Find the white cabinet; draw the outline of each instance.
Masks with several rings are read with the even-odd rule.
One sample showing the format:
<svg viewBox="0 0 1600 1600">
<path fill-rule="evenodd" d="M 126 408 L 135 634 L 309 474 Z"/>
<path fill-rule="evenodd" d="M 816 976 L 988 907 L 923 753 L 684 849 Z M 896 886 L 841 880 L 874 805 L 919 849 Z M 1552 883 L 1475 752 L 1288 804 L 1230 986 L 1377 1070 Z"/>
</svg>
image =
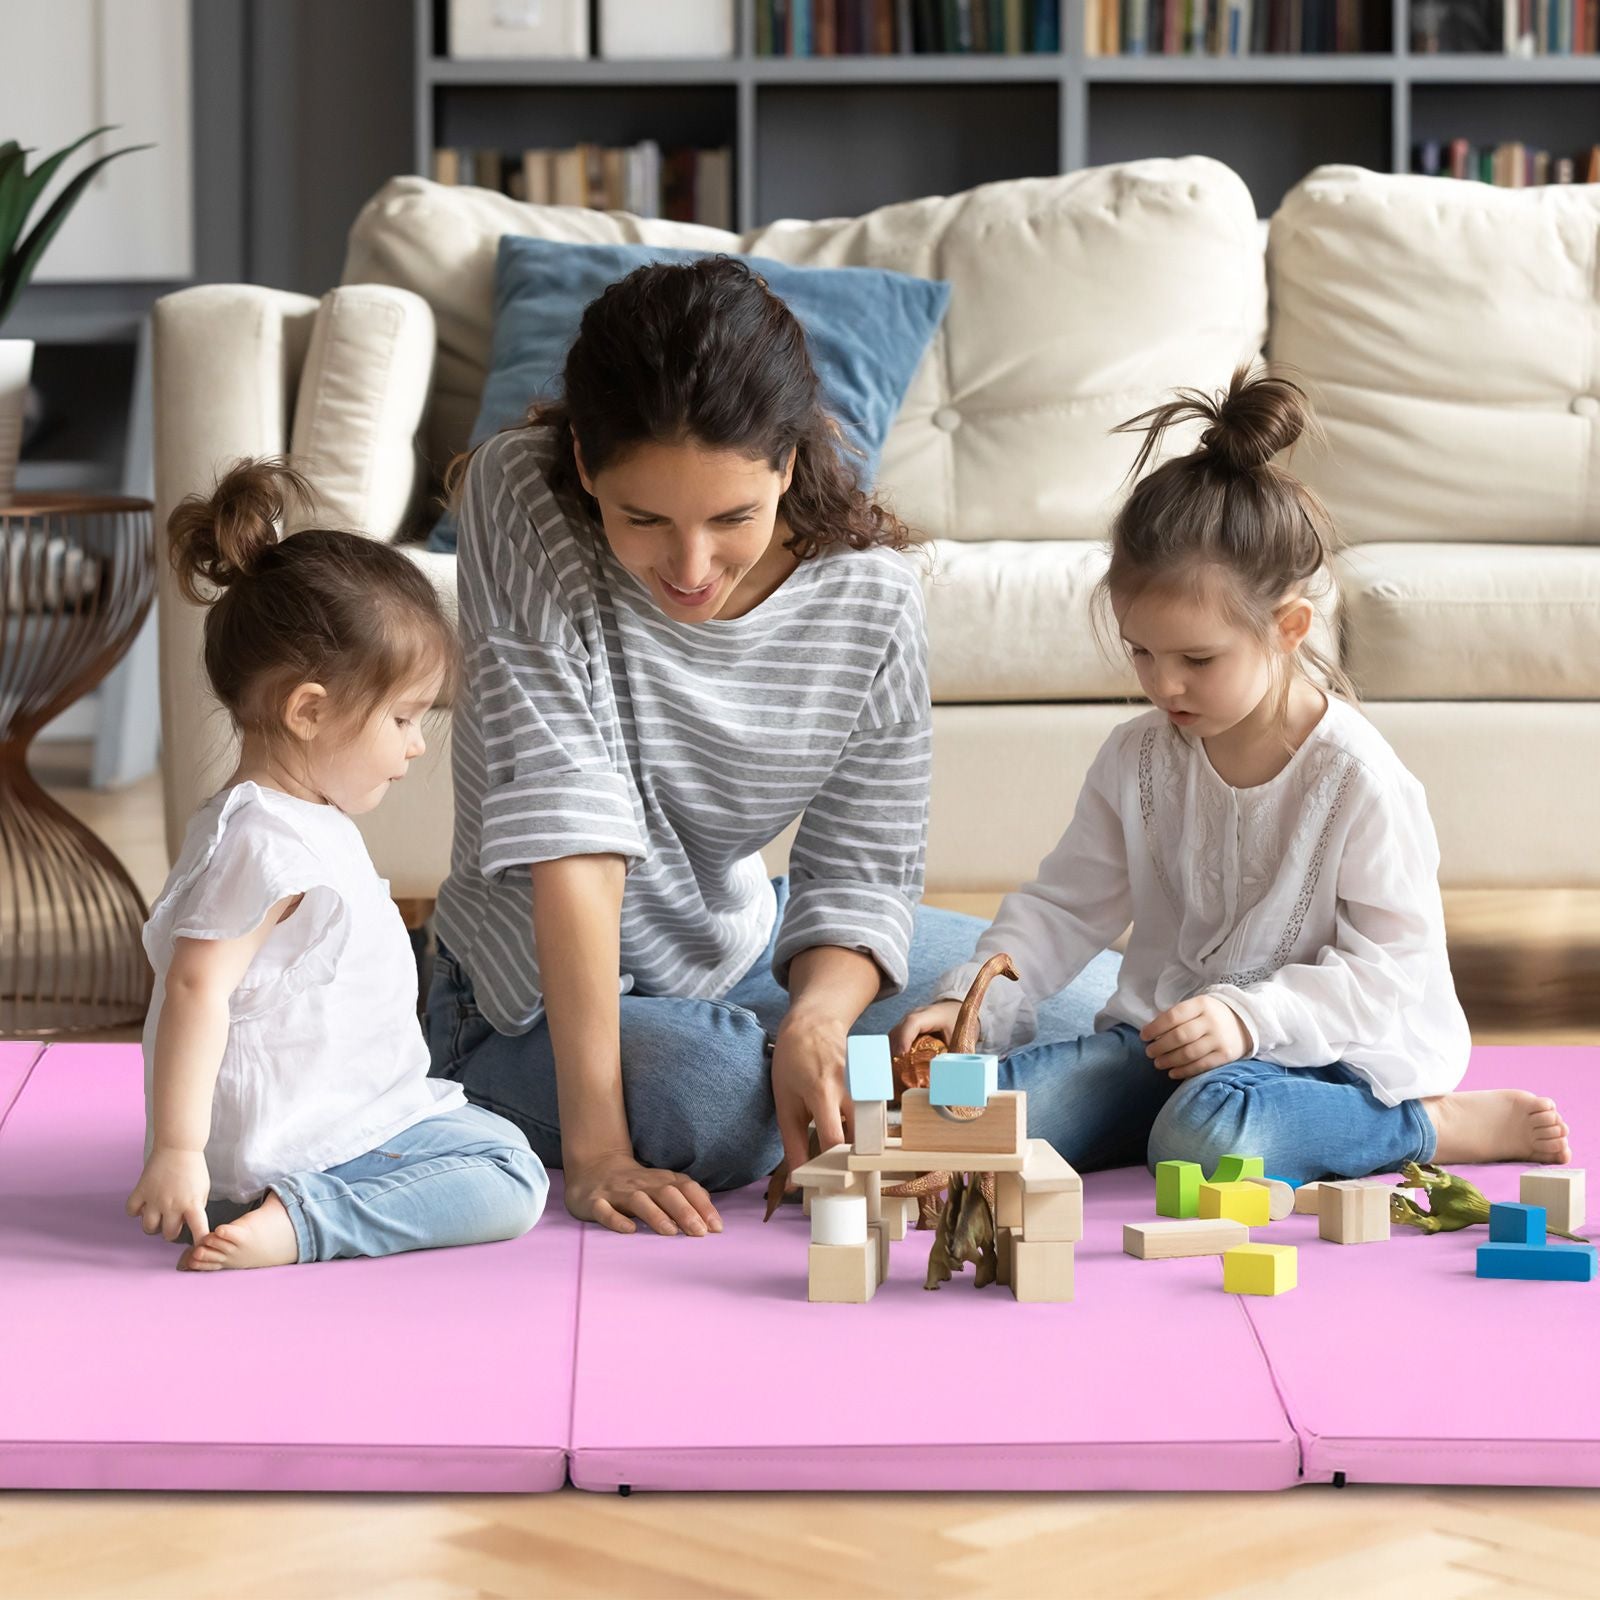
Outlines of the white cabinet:
<svg viewBox="0 0 1600 1600">
<path fill-rule="evenodd" d="M 112 123 L 114 130 L 76 152 L 42 196 L 29 222 L 37 221 L 67 179 L 95 155 L 139 143 L 156 147 L 117 159 L 97 175 L 46 253 L 33 282 L 182 280 L 193 273 L 193 234 L 189 0 L 0 0 L 0 137 L 34 147 L 29 166 L 98 126 Z"/>
</svg>

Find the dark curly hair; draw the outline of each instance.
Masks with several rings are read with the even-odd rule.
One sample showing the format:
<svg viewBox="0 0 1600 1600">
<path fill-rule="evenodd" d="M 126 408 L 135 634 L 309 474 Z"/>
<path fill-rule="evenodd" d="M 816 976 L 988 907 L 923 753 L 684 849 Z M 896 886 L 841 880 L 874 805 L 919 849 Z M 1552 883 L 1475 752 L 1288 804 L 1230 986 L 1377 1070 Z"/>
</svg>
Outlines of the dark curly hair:
<svg viewBox="0 0 1600 1600">
<path fill-rule="evenodd" d="M 578 335 L 565 361 L 560 398 L 533 403 L 520 427 L 550 427 L 557 441 L 550 487 L 595 508 L 581 484 L 573 447 L 574 435 L 592 476 L 637 444 L 691 442 L 765 461 L 778 472 L 795 452 L 793 479 L 779 504 L 791 532 L 784 546 L 803 561 L 831 546 L 907 548 L 911 530 L 860 483 L 861 454 L 826 408 L 801 323 L 755 270 L 740 260 L 719 254 L 691 262 L 646 264 L 606 288 L 584 311 Z M 445 482 L 457 498 L 470 451 L 453 460 Z"/>
</svg>

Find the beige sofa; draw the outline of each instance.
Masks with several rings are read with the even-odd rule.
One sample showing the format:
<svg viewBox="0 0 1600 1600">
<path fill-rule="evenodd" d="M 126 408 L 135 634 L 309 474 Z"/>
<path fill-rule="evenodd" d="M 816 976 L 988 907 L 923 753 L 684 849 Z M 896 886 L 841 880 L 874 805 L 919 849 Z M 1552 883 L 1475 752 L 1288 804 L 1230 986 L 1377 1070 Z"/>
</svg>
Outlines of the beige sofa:
<svg viewBox="0 0 1600 1600">
<path fill-rule="evenodd" d="M 1194 158 L 1142 162 L 896 205 L 857 219 L 777 223 L 745 235 L 584 211 L 526 206 L 484 191 L 397 178 L 364 209 L 351 233 L 344 285 L 320 300 L 252 286 L 205 286 L 170 295 L 156 307 L 158 520 L 232 456 L 289 450 L 309 463 L 329 520 L 389 539 L 420 527 L 435 472 L 469 435 L 490 347 L 493 256 L 501 233 L 736 249 L 802 264 L 871 264 L 951 281 L 949 316 L 917 375 L 883 454 L 882 490 L 931 543 L 928 589 L 936 725 L 929 889 L 998 888 L 1027 877 L 1066 821 L 1088 762 L 1135 692 L 1126 666 L 1102 658 L 1085 611 L 1105 526 L 1135 446 L 1108 429 L 1180 385 L 1218 386 L 1235 363 L 1263 351 L 1294 370 L 1315 399 L 1327 439 L 1293 460 L 1329 503 L 1347 540 L 1326 622 L 1374 720 L 1429 789 L 1449 885 L 1595 885 L 1600 869 L 1600 195 L 1590 188 L 1519 191 L 1326 167 L 1289 194 L 1264 243 L 1246 186 L 1218 162 Z M 226 727 L 198 674 L 198 615 L 167 582 L 160 597 L 168 846 L 232 760 Z M 438 739 L 414 776 L 362 825 L 397 899 L 430 900 L 447 864 L 452 812 L 447 740 Z M 414 553 L 453 598 L 454 557 Z"/>
</svg>

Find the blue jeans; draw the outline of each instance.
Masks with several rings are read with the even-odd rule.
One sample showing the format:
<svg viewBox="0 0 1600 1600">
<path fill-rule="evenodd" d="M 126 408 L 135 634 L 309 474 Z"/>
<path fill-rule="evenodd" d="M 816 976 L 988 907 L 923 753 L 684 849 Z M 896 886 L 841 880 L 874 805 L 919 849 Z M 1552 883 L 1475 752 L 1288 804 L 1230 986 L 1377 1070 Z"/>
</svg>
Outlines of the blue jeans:
<svg viewBox="0 0 1600 1600">
<path fill-rule="evenodd" d="M 517 1128 L 477 1106 L 469 1105 L 424 1119 L 395 1136 L 383 1147 L 322 1171 L 298 1172 L 271 1184 L 294 1224 L 301 1263 L 348 1257 L 376 1257 L 409 1250 L 490 1242 L 518 1237 L 534 1226 L 543 1211 L 549 1187 L 548 1175 Z"/>
<path fill-rule="evenodd" d="M 1416 1100 L 1387 1108 L 1357 1073 L 1340 1062 L 1316 1068 L 1289 1068 L 1256 1059 L 1242 1060 L 1174 1084 L 1152 1064 L 1136 1028 L 1121 1024 L 1079 1039 L 1036 1042 L 1009 1055 L 1000 1065 L 1000 1086 L 1027 1090 L 1030 1134 L 1050 1140 L 1079 1171 L 1171 1159 L 1195 1161 L 1209 1174 L 1226 1153 L 1261 1155 L 1268 1173 L 1299 1183 L 1331 1176 L 1352 1177 L 1397 1170 L 1404 1160 L 1431 1161 L 1436 1141 L 1432 1123 Z"/>
<path fill-rule="evenodd" d="M 728 995 L 717 1001 L 626 994 L 619 998 L 624 1102 L 636 1156 L 645 1165 L 686 1173 L 713 1191 L 740 1187 L 768 1175 L 782 1158 L 770 1082 L 771 1043 L 790 999 L 771 975 L 772 942 Z M 519 1037 L 498 1034 L 476 1008 L 470 978 L 452 953 L 440 944 L 428 1000 L 426 1024 L 435 1075 L 460 1080 L 470 1100 L 516 1122 L 546 1166 L 560 1166 L 561 1152 L 554 1057 L 545 1021 Z M 925 1002 L 942 972 L 969 959 L 986 923 L 970 916 L 919 905 L 916 912 L 906 993 L 873 1003 L 852 1029 L 858 1033 L 887 1033 L 911 1006 Z M 1039 1007 L 1041 1031 L 1059 1039 L 1073 1039 L 1092 1030 L 1094 1017 L 1116 986 L 1120 959 L 1110 952 L 1096 958 L 1073 985 Z M 787 879 L 777 879 L 779 919 L 787 899 Z"/>
</svg>

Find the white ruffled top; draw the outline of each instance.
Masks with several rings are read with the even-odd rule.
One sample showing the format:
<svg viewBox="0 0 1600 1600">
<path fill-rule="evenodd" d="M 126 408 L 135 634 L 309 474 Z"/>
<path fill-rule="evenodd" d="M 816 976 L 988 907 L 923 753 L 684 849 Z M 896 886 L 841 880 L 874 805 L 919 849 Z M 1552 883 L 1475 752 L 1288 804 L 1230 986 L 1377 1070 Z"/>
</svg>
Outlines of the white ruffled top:
<svg viewBox="0 0 1600 1600">
<path fill-rule="evenodd" d="M 1284 768 L 1265 785 L 1236 790 L 1217 775 L 1200 740 L 1155 710 L 1115 728 L 1091 767 L 1070 826 L 1033 881 L 1007 896 L 970 961 L 939 979 L 938 998 L 962 998 L 983 959 L 1003 951 L 1012 955 L 1023 981 L 992 984 L 981 1014 L 981 1048 L 1003 1053 L 1035 1037 L 1037 1003 L 1060 991 L 1132 922 L 1118 988 L 1094 1026 L 1144 1025 L 1172 1005 L 1200 993 L 1216 994 L 1241 1017 L 1253 1057 L 1293 1068 L 1344 1062 L 1366 1079 L 1383 1104 L 1450 1091 L 1466 1073 L 1471 1037 L 1450 973 L 1438 880 L 1439 851 L 1423 788 L 1369 721 L 1353 706 L 1332 696 L 1322 718 Z"/>
<path fill-rule="evenodd" d="M 206 1154 L 213 1196 L 241 1203 L 259 1197 L 268 1184 L 293 1172 L 325 1170 L 379 1147 L 406 1127 L 466 1103 L 458 1083 L 428 1077 L 429 1055 L 418 1021 L 416 965 L 406 930 L 354 822 L 337 809 L 245 782 L 214 795 L 191 819 L 182 850 L 144 929 L 144 944 L 156 976 L 144 1034 L 146 1105 L 151 1106 L 155 1043 L 175 940 L 237 938 L 260 926 L 270 907 L 289 896 L 304 895 L 299 907 L 268 936 L 231 998 L 229 1030 L 214 1094 Z M 154 1130 L 147 1115 L 146 1157 Z"/>
</svg>

